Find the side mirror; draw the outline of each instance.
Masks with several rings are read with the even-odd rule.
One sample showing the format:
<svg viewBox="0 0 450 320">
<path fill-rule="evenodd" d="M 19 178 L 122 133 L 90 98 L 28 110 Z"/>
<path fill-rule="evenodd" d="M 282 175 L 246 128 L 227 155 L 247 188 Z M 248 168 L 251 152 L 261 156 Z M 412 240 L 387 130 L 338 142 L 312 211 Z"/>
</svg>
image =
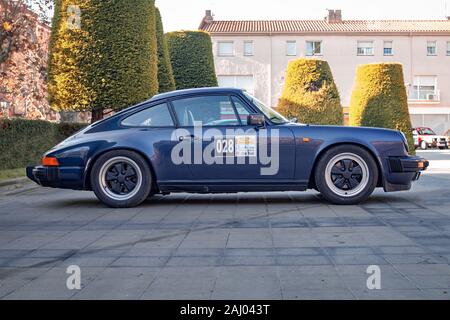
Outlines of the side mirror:
<svg viewBox="0 0 450 320">
<path fill-rule="evenodd" d="M 247 124 L 250 125 L 254 126 L 261 127 L 265 125 L 265 119 L 264 115 L 258 114 L 249 114 L 247 117 Z"/>
</svg>

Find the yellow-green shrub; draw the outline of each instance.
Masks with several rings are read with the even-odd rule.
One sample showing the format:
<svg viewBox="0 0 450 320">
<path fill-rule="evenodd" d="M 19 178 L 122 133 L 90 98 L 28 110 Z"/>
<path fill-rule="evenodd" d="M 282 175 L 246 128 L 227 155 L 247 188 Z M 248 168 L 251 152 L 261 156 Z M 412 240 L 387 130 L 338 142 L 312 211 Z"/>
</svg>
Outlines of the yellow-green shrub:
<svg viewBox="0 0 450 320">
<path fill-rule="evenodd" d="M 343 111 L 340 102 L 340 97 L 329 66 L 327 62 L 322 60 L 301 58 L 290 62 L 287 69 L 285 84 L 278 105 L 278 110 L 283 114 L 289 118 L 296 118 L 303 123 L 338 125 L 342 125 L 343 121 Z"/>
<path fill-rule="evenodd" d="M 359 66 L 357 70 L 355 83 L 351 98 L 350 104 L 349 117 L 350 125 L 357 126 L 380 127 L 400 130 L 406 135 L 410 149 L 413 153 L 414 146 L 411 128 L 411 123 L 408 109 L 406 89 L 405 89 L 402 65 L 398 63 L 378 63 L 376 64 L 368 64 Z"/>
</svg>

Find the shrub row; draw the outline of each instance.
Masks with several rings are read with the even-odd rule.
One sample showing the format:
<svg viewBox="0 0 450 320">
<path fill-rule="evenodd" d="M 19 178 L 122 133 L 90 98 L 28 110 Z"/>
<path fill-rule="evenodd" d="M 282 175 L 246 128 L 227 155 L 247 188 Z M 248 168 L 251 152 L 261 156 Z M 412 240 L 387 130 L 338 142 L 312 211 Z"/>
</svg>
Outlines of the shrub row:
<svg viewBox="0 0 450 320">
<path fill-rule="evenodd" d="M 47 121 L 37 120 L 11 119 L 0 119 L 0 170 L 20 168 L 32 164 L 39 163 L 44 152 L 82 128 L 87 124 L 73 123 L 52 123 Z"/>
</svg>

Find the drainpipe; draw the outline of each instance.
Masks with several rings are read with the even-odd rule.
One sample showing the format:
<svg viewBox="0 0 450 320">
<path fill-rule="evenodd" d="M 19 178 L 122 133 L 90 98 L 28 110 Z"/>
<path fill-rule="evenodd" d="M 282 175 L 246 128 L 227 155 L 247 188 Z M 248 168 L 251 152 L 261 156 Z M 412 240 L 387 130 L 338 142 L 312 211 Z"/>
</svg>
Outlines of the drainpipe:
<svg viewBox="0 0 450 320">
<path fill-rule="evenodd" d="M 273 86 L 272 80 L 273 68 L 272 61 L 273 63 L 273 58 L 272 49 L 273 51 L 272 44 L 272 32 L 269 33 L 270 45 L 270 59 L 269 78 L 269 104 L 272 108 L 272 84 Z"/>
</svg>

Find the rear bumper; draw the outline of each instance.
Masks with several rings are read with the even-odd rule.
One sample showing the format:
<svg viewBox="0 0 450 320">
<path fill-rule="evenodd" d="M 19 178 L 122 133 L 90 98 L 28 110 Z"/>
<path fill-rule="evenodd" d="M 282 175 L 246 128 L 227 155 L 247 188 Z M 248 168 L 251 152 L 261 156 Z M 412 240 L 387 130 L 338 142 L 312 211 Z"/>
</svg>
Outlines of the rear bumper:
<svg viewBox="0 0 450 320">
<path fill-rule="evenodd" d="M 55 167 L 33 166 L 27 166 L 26 171 L 27 177 L 38 184 L 45 187 L 60 188 L 80 190 L 84 190 L 83 183 L 84 168 L 78 167 Z"/>
<path fill-rule="evenodd" d="M 384 190 L 388 192 L 396 191 L 409 190 L 411 186 L 412 181 L 418 180 L 422 171 L 426 170 L 429 165 L 429 162 L 423 158 L 415 156 L 405 156 L 403 157 L 390 157 L 386 159 L 387 167 L 390 171 L 385 174 Z"/>
</svg>

